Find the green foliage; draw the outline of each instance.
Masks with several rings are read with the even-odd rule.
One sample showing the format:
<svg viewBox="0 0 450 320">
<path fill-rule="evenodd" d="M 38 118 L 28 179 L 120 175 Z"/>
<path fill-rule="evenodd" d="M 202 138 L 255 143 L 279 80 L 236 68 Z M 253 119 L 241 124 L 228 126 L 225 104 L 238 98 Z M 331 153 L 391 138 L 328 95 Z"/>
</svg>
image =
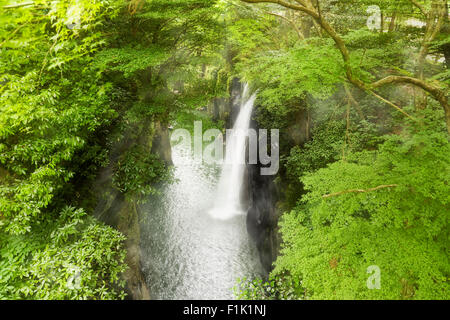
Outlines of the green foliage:
<svg viewBox="0 0 450 320">
<path fill-rule="evenodd" d="M 224 128 L 224 123 L 222 120 L 214 121 L 211 119 L 209 115 L 204 112 L 200 111 L 192 110 L 194 111 L 187 111 L 178 113 L 175 122 L 175 128 L 185 129 L 189 131 L 193 136 L 194 132 L 194 121 L 201 121 L 202 125 L 202 129 L 203 133 L 210 129 L 217 129 L 222 131 Z"/>
<path fill-rule="evenodd" d="M 130 47 L 122 48 L 113 48 L 101 51 L 96 57 L 98 67 L 103 71 L 107 70 L 123 72 L 125 78 L 129 78 L 131 76 L 137 71 L 142 71 L 152 67 L 157 66 L 163 63 L 168 59 L 169 55 L 165 50 L 154 46 L 142 48 L 134 48 Z"/>
<path fill-rule="evenodd" d="M 268 55 L 266 54 L 260 58 L 256 58 L 251 67 L 247 66 L 245 74 L 245 78 L 249 80 L 257 86 L 263 88 L 259 95 L 261 103 L 273 112 L 283 112 L 282 107 L 294 99 L 302 98 L 307 92 L 314 97 L 321 98 L 328 97 L 335 89 L 335 85 L 340 82 L 339 75 L 343 71 L 339 64 L 339 54 L 333 47 L 331 42 L 318 39 L 311 39 L 308 43 L 300 44 L 286 52 L 282 51 L 274 52 Z M 284 76 L 273 76 L 279 72 Z M 283 91 L 278 89 L 283 87 Z"/>
<path fill-rule="evenodd" d="M 34 227 L 29 236 L 0 234 L 0 299 L 115 299 L 124 297 L 123 284 L 118 275 L 125 270 L 124 262 L 125 254 L 123 247 L 124 237 L 118 232 L 109 227 L 101 224 L 89 216 L 81 209 L 66 207 L 54 221 Z"/>
<path fill-rule="evenodd" d="M 109 7 L 104 7 L 107 3 L 85 3 L 85 14 L 81 20 L 84 28 L 71 30 L 66 27 L 62 14 L 68 8 L 61 3 L 49 10 L 50 3 L 42 0 L 42 8 L 23 8 L 11 10 L 1 16 L 8 22 L 0 27 L 0 35 L 2 40 L 0 71 L 8 81 L 0 87 L 0 164 L 2 171 L 0 178 L 0 206 L 3 218 L 0 222 L 0 229 L 12 234 L 22 234 L 31 230 L 33 223 L 45 220 L 45 211 L 76 173 L 77 164 L 72 161 L 101 164 L 105 162 L 105 154 L 95 145 L 91 145 L 94 135 L 101 131 L 117 117 L 117 113 L 109 107 L 112 84 L 100 80 L 94 71 L 89 68 L 90 59 L 89 55 L 97 44 L 91 43 L 103 14 L 110 13 Z M 11 42 L 16 43 L 23 39 L 28 40 L 19 46 L 9 46 Z M 52 65 L 55 60 L 65 61 L 55 69 Z M 16 32 L 9 36 L 8 31 L 15 28 Z M 76 156 L 84 150 L 84 157 Z M 34 15 L 34 10 L 45 14 Z M 50 26 L 55 29 L 47 31 Z"/>
<path fill-rule="evenodd" d="M 287 176 L 292 179 L 298 179 L 307 173 L 315 172 L 317 170 L 325 167 L 331 163 L 341 159 L 345 153 L 350 153 L 367 149 L 374 149 L 383 139 L 378 136 L 379 130 L 373 123 L 365 120 L 359 121 L 357 125 L 350 128 L 347 132 L 345 120 L 330 120 L 316 125 L 312 131 L 312 139 L 304 144 L 304 146 L 295 146 L 291 149 L 290 154 L 286 159 Z"/>
<path fill-rule="evenodd" d="M 307 172 L 311 172 L 324 167 L 328 164 L 340 158 L 344 146 L 345 124 L 341 121 L 329 121 L 314 128 L 312 135 L 313 136 L 312 140 L 306 143 L 302 148 L 298 146 L 293 147 L 286 162 L 287 172 L 295 179 L 297 179 Z"/>
<path fill-rule="evenodd" d="M 450 148 L 446 133 L 436 132 L 434 127 L 428 127 L 417 132 L 406 132 L 400 136 L 394 135 L 385 137 L 386 141 L 375 151 L 366 151 L 355 153 L 346 161 L 338 161 L 323 169 L 305 175 L 301 180 L 309 192 L 295 209 L 283 216 L 281 227 L 284 243 L 281 256 L 277 260 L 272 276 L 287 273 L 295 279 L 300 281 L 305 291 L 304 298 L 325 299 L 448 299 L 449 290 L 448 285 L 448 215 L 450 207 L 448 189 L 450 170 L 448 163 Z M 366 286 L 367 275 L 366 270 L 369 265 L 378 265 L 381 270 L 381 290 L 369 290 Z M 369 189 L 385 185 L 396 185 L 375 190 Z M 364 190 L 359 193 L 347 190 Z M 337 193 L 327 198 L 322 196 Z"/>
<path fill-rule="evenodd" d="M 123 236 L 111 228 L 103 225 L 80 209 L 66 207 L 65 195 L 73 193 L 75 178 L 90 177 L 101 166 L 106 164 L 107 158 L 102 141 L 105 130 L 117 119 L 119 113 L 110 106 L 116 89 L 111 83 L 102 80 L 91 66 L 91 54 L 102 46 L 101 20 L 115 16 L 115 10 L 109 1 L 78 1 L 83 11 L 76 23 L 79 27 L 69 29 L 66 13 L 71 1 L 35 1 L 33 6 L 2 11 L 0 15 L 2 22 L 0 26 L 0 73 L 5 80 L 0 87 L 0 299 L 101 299 L 124 298 L 123 286 L 118 275 L 125 270 L 124 260 Z M 69 280 L 70 276 L 76 285 L 71 287 Z"/>
<path fill-rule="evenodd" d="M 78 151 L 91 149 L 86 144 L 94 131 L 108 124 L 115 115 L 114 111 L 104 106 L 110 101 L 106 93 L 107 87 L 96 87 L 88 82 L 79 82 L 76 86 L 71 85 L 69 80 L 53 85 L 51 89 L 44 90 L 39 94 L 30 94 L 37 89 L 35 73 L 30 73 L 23 79 L 10 78 L 10 82 L 6 85 L 0 98 L 1 102 L 0 125 L 3 129 L 1 137 L 0 162 L 7 171 L 0 189 L 1 198 L 0 202 L 4 216 L 13 219 L 5 225 L 7 231 L 15 233 L 21 233 L 28 229 L 31 219 L 36 218 L 40 215 L 42 209 L 46 207 L 59 189 L 73 176 L 74 172 L 67 168 L 67 164 Z M 95 161 L 101 161 L 103 155 L 97 153 L 94 157 Z M 86 71 L 84 79 L 89 79 L 89 75 Z"/>
<path fill-rule="evenodd" d="M 207 101 L 213 92 L 223 91 L 223 76 L 219 76 L 219 70 L 224 68 L 221 56 L 217 54 L 221 47 L 221 29 L 218 19 L 219 12 L 214 1 L 134 1 L 98 0 L 35 1 L 30 5 L 2 8 L 11 1 L 0 0 L 0 240 L 0 297 L 11 299 L 98 299 L 123 298 L 118 276 L 124 269 L 122 242 L 123 236 L 104 226 L 80 209 L 63 209 L 67 204 L 77 207 L 90 201 L 78 197 L 93 197 L 86 190 L 103 166 L 116 158 L 108 153 L 117 146 L 131 145 L 112 165 L 114 169 L 113 185 L 131 199 L 138 200 L 156 191 L 155 184 L 171 176 L 158 158 L 135 143 L 150 137 L 154 120 L 166 124 L 180 108 L 192 109 L 188 101 Z M 81 288 L 72 291 L 66 284 L 74 268 L 81 273 Z M 175 94 L 176 87 L 182 87 L 182 93 Z"/>
<path fill-rule="evenodd" d="M 322 99 L 328 97 L 336 90 L 336 85 L 342 81 L 339 76 L 342 72 L 342 68 L 339 62 L 339 54 L 330 41 L 325 41 L 321 39 L 312 39 L 307 43 L 299 44 L 288 50 L 280 50 L 268 52 L 253 57 L 251 61 L 242 62 L 238 67 L 242 69 L 242 73 L 245 79 L 249 81 L 258 89 L 258 103 L 273 117 L 281 117 L 288 118 L 289 113 L 295 111 L 307 95 Z"/>
<path fill-rule="evenodd" d="M 4 299 L 108 299 L 125 297 L 118 276 L 124 269 L 123 235 L 99 223 L 79 209 L 63 209 L 66 204 L 77 205 L 75 195 L 80 191 L 77 185 L 96 176 L 99 167 L 107 165 L 106 135 L 119 118 L 123 108 L 122 104 L 131 94 L 123 94 L 119 83 L 107 81 L 94 67 L 92 55 L 106 44 L 103 26 L 116 17 L 119 8 L 114 1 L 79 1 L 82 11 L 73 28 L 67 28 L 67 10 L 73 3 L 69 1 L 36 1 L 32 6 L 1 10 L 0 41 L 0 155 L 0 231 L 1 242 L 0 277 L 0 297 Z M 72 290 L 67 285 L 67 280 L 74 272 L 73 267 L 81 273 L 80 289 Z M 1 8 L 6 1 L 0 1 Z"/>
<path fill-rule="evenodd" d="M 297 282 L 291 277 L 287 275 L 282 276 L 277 276 L 271 277 L 267 282 L 260 279 L 255 279 L 251 280 L 247 279 L 238 279 L 239 284 L 234 290 L 235 295 L 238 299 L 245 300 L 296 300 L 303 295 L 303 289 L 298 281 Z"/>
<path fill-rule="evenodd" d="M 255 6 L 239 5 L 237 1 L 186 0 L 166 1 L 70 0 L 60 1 L 38 0 L 29 5 L 2 8 L 13 1 L 0 0 L 0 299 L 112 299 L 125 297 L 119 276 L 124 269 L 123 235 L 90 217 L 78 197 L 110 159 L 114 160 L 114 186 L 133 201 L 154 193 L 159 182 L 171 178 L 170 172 L 158 158 L 139 145 L 149 137 L 155 122 L 191 129 L 194 120 L 203 120 L 203 130 L 223 127 L 223 123 L 211 121 L 201 110 L 215 97 L 226 97 L 230 77 L 237 75 L 259 89 L 257 119 L 262 127 L 282 129 L 282 148 L 290 212 L 285 214 L 280 226 L 284 241 L 283 249 L 268 282 L 244 280 L 238 292 L 240 298 L 277 299 L 313 298 L 424 299 L 448 299 L 448 228 L 449 196 L 448 136 L 443 133 L 442 113 L 436 110 L 433 101 L 425 111 L 412 110 L 412 90 L 390 84 L 376 91 L 419 119 L 414 124 L 372 95 L 342 86 L 346 77 L 342 57 L 335 44 L 311 19 L 285 11 L 279 17 L 271 5 Z M 374 4 L 371 0 L 324 1 L 319 4 L 324 16 L 342 37 L 349 50 L 349 64 L 355 77 L 368 82 L 390 74 L 414 76 L 417 72 L 416 55 L 425 30 L 405 23 L 407 19 L 422 14 L 410 1 L 377 1 L 385 17 L 397 15 L 397 27 L 383 32 L 368 31 L 366 6 Z M 429 46 L 435 60 L 426 59 L 423 68 L 428 82 L 443 88 L 448 84 L 448 72 L 439 58 L 448 53 L 449 37 L 442 31 Z M 303 114 L 311 118 L 312 140 L 293 146 L 287 132 Z M 366 267 L 377 264 L 381 269 L 382 285 L 381 290 L 368 290 Z M 419 1 L 427 11 L 431 9 L 430 1 Z M 108 151 L 120 148 L 120 155 L 111 156 Z M 224 41 L 225 29 L 231 35 Z"/>
<path fill-rule="evenodd" d="M 449 148 L 448 135 L 445 131 L 442 111 L 435 109 L 436 103 L 429 102 L 426 112 L 411 98 L 418 95 L 418 90 L 390 84 L 376 89 L 378 97 L 353 88 L 344 82 L 347 77 L 341 54 L 325 30 L 298 12 L 269 3 L 246 6 L 236 15 L 232 33 L 237 73 L 259 90 L 257 121 L 264 127 L 275 127 L 288 132 L 296 121 L 307 114 L 312 120 L 305 125 L 312 128 L 310 140 L 283 145 L 281 158 L 286 170 L 281 170 L 283 197 L 277 206 L 290 209 L 283 216 L 279 226 L 283 239 L 282 250 L 268 281 L 244 281 L 238 297 L 247 299 L 449 299 L 448 228 L 449 197 L 448 192 L 450 169 L 448 162 Z M 362 0 L 320 1 L 320 12 L 345 43 L 353 77 L 368 83 L 389 75 L 417 76 L 417 70 L 422 67 L 429 83 L 445 88 L 448 73 L 442 60 L 437 61 L 443 52 L 448 59 L 447 36 L 442 29 L 430 48 L 437 59 L 430 57 L 419 67 L 416 58 L 424 41 L 424 29 L 405 22 L 412 18 L 424 20 L 422 13 L 411 1 L 377 1 L 383 15 L 384 32 L 369 31 L 366 25 L 368 16 L 366 9 L 375 2 Z M 381 268 L 381 290 L 369 290 L 366 285 L 367 268 L 375 264 Z M 393 104 L 385 104 L 386 99 L 393 102 L 417 120 L 411 121 L 392 108 Z M 433 9 L 430 1 L 417 1 L 427 10 Z"/>
<path fill-rule="evenodd" d="M 129 198 L 137 200 L 146 196 L 157 193 L 155 185 L 159 182 L 164 181 L 170 178 L 170 172 L 165 166 L 163 162 L 159 159 L 157 155 L 150 153 L 142 147 L 138 145 L 136 145 L 123 154 L 117 163 L 117 167 L 114 174 L 113 180 L 114 186 Z"/>
</svg>

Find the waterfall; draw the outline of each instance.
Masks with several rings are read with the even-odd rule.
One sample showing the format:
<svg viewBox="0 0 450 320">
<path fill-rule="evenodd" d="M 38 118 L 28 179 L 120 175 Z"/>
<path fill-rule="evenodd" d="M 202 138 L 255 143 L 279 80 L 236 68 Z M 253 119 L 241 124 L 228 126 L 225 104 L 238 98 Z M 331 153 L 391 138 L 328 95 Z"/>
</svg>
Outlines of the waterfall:
<svg viewBox="0 0 450 320">
<path fill-rule="evenodd" d="M 237 279 L 250 279 L 266 277 L 266 273 L 261 264 L 257 248 L 247 229 L 247 219 L 239 199 L 241 190 L 244 186 L 246 139 L 242 134 L 235 139 L 227 137 L 226 160 L 222 165 L 221 176 L 216 174 L 218 167 L 196 159 L 191 149 L 191 141 L 187 140 L 172 146 L 172 157 L 174 165 L 174 175 L 177 179 L 162 186 L 161 195 L 151 196 L 148 202 L 142 206 L 141 243 L 143 270 L 153 299 L 196 300 L 224 300 L 237 298 L 233 293 Z M 245 87 L 241 100 L 234 100 L 238 115 L 234 128 L 248 129 L 255 96 L 249 98 L 248 87 Z"/>
<path fill-rule="evenodd" d="M 248 84 L 245 84 L 241 99 L 240 110 L 232 130 L 233 134 L 231 136 L 227 133 L 225 160 L 222 166 L 222 171 L 217 190 L 216 200 L 213 208 L 209 213 L 214 217 L 218 219 L 225 220 L 237 215 L 245 214 L 241 201 L 241 193 L 244 181 L 245 166 L 246 144 L 247 131 L 249 128 L 251 115 L 256 97 L 256 93 L 249 97 L 249 89 Z"/>
</svg>

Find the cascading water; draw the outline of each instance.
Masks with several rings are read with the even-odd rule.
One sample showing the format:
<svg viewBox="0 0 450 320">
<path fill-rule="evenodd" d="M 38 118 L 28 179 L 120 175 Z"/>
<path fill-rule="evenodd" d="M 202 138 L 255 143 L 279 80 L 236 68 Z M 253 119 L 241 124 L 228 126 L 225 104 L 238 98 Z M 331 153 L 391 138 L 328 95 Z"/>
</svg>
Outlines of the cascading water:
<svg viewBox="0 0 450 320">
<path fill-rule="evenodd" d="M 232 288 L 237 285 L 237 279 L 252 278 L 264 275 L 256 246 L 247 233 L 246 218 L 244 214 L 235 215 L 237 211 L 242 212 L 239 197 L 243 183 L 244 165 L 237 166 L 233 161 L 230 165 L 224 164 L 219 186 L 217 182 L 221 168 L 215 165 L 209 165 L 195 161 L 189 145 L 178 144 L 172 147 L 172 158 L 174 165 L 174 175 L 178 181 L 166 185 L 161 191 L 161 196 L 151 198 L 142 208 L 141 243 L 143 270 L 153 299 L 234 299 Z M 234 127 L 247 128 L 254 101 L 254 96 L 241 104 L 241 110 Z M 245 153 L 245 140 L 228 141 L 227 156 L 229 160 Z M 220 220 L 210 215 L 211 208 L 215 208 L 215 212 L 219 214 Z M 246 98 L 247 91 L 241 95 Z M 226 209 L 222 210 L 221 205 Z"/>
<path fill-rule="evenodd" d="M 225 160 L 222 167 L 221 177 L 219 181 L 216 199 L 214 206 L 210 213 L 214 218 L 225 220 L 237 215 L 244 214 L 245 210 L 242 206 L 241 195 L 244 179 L 245 166 L 246 134 L 250 124 L 250 119 L 256 97 L 256 93 L 249 97 L 249 85 L 245 84 L 241 100 L 241 106 L 239 114 L 233 127 L 233 133 L 231 137 L 227 136 L 228 140 L 226 146 Z"/>
</svg>

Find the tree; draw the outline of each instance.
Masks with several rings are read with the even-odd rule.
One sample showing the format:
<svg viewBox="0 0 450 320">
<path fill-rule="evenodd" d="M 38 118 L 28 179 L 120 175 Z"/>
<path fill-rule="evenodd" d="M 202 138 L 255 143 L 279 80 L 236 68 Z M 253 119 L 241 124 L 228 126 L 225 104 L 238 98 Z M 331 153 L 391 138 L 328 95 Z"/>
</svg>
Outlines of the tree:
<svg viewBox="0 0 450 320">
<path fill-rule="evenodd" d="M 379 80 L 368 83 L 355 76 L 351 61 L 350 53 L 344 40 L 326 18 L 326 12 L 321 11 L 319 0 L 314 3 L 310 0 L 283 1 L 283 0 L 274 1 L 266 0 L 241 0 L 248 3 L 269 3 L 276 4 L 289 9 L 305 13 L 316 21 L 328 36 L 332 38 L 342 57 L 347 80 L 358 88 L 365 91 L 372 91 L 383 86 L 390 84 L 410 84 L 420 88 L 427 92 L 437 100 L 444 110 L 448 133 L 450 133 L 450 108 L 448 100 L 448 90 L 443 83 L 431 83 L 423 79 L 423 63 L 428 53 L 429 44 L 433 41 L 440 30 L 446 14 L 446 0 L 433 0 L 431 9 L 427 12 L 424 8 L 418 1 L 412 1 L 413 4 L 420 9 L 423 14 L 427 17 L 427 26 L 420 50 L 418 61 L 418 73 L 416 77 L 397 75 L 389 75 Z"/>
<path fill-rule="evenodd" d="M 144 147 L 142 140 L 151 139 L 155 127 L 161 122 L 166 124 L 181 110 L 192 110 L 220 88 L 213 66 L 203 73 L 202 66 L 222 61 L 217 53 L 221 48 L 221 26 L 217 18 L 217 8 L 214 1 L 183 0 L 174 2 L 160 1 L 127 1 L 105 0 L 55 1 L 39 0 L 10 5 L 10 1 L 0 0 L 0 275 L 0 297 L 23 299 L 79 299 L 124 298 L 123 283 L 118 276 L 126 267 L 123 235 L 92 217 L 94 195 L 90 186 L 100 170 L 112 162 L 114 186 L 134 202 L 155 191 L 154 184 L 168 178 L 167 167 L 159 158 Z M 76 290 L 67 287 L 67 282 L 75 276 L 74 267 L 80 268 L 80 288 Z M 116 144 L 123 146 L 119 158 L 110 152 Z"/>
</svg>

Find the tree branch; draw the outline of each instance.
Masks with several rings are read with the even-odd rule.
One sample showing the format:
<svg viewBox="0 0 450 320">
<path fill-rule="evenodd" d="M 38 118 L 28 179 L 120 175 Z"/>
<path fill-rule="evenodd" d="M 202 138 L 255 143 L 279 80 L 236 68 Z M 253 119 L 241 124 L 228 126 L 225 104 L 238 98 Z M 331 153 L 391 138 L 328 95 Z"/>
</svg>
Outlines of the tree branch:
<svg viewBox="0 0 450 320">
<path fill-rule="evenodd" d="M 307 8 L 303 1 L 299 0 L 295 1 L 300 4 L 298 5 L 281 0 L 242 0 L 243 2 L 250 3 L 271 3 L 280 5 L 287 8 L 304 12 L 311 16 L 315 18 L 318 18 L 318 13 L 313 10 L 309 8 Z"/>
<path fill-rule="evenodd" d="M 448 108 L 448 98 L 443 90 L 428 83 L 423 80 L 416 78 L 405 76 L 388 76 L 369 85 L 369 88 L 374 89 L 388 84 L 397 83 L 406 83 L 414 85 L 421 88 L 426 91 L 430 93 L 434 98 L 444 106 L 446 105 Z"/>
<path fill-rule="evenodd" d="M 17 28 L 11 33 L 10 33 L 9 37 L 4 40 L 4 41 L 0 43 L 0 48 L 11 39 L 12 39 L 14 35 L 24 27 L 29 24 L 28 23 L 28 22 L 26 23 L 22 25 L 21 25 Z"/>
<path fill-rule="evenodd" d="M 303 1 L 301 0 L 295 0 L 300 5 L 297 5 L 280 0 L 242 0 L 243 2 L 252 3 L 269 3 L 278 4 L 284 7 L 304 12 L 313 18 L 327 33 L 334 41 L 342 55 L 344 62 L 344 66 L 346 71 L 346 75 L 349 81 L 353 84 L 362 89 L 366 87 L 364 85 L 360 80 L 353 77 L 353 73 L 350 66 L 350 55 L 348 50 L 343 40 L 337 33 L 329 23 L 317 12 Z"/>
<path fill-rule="evenodd" d="M 313 18 L 325 31 L 334 41 L 343 58 L 345 71 L 348 81 L 357 87 L 365 91 L 371 91 L 371 90 L 384 85 L 392 83 L 408 83 L 419 87 L 428 92 L 440 103 L 444 110 L 446 117 L 447 129 L 450 135 L 450 108 L 448 101 L 447 93 L 443 90 L 427 83 L 422 79 L 402 76 L 390 76 L 370 84 L 365 83 L 359 79 L 354 77 L 350 62 L 350 55 L 345 43 L 338 33 L 336 31 L 323 17 L 323 15 L 319 14 L 309 2 L 308 3 L 303 0 L 295 0 L 298 5 L 281 0 L 242 0 L 243 2 L 252 3 L 271 3 L 280 5 L 287 8 L 304 12 Z M 437 15 L 438 20 L 431 36 L 435 36 L 439 31 L 443 17 L 442 10 Z M 416 2 L 417 5 L 422 6 L 416 1 L 410 0 Z M 437 8 L 442 5 L 436 4 Z M 423 40 L 428 43 L 427 39 Z"/>
<path fill-rule="evenodd" d="M 368 92 L 377 98 L 389 105 L 393 107 L 409 118 L 414 121 L 418 121 L 410 115 L 405 111 L 390 101 L 386 99 L 372 91 L 371 90 L 367 90 Z"/>
<path fill-rule="evenodd" d="M 425 7 L 415 0 L 410 0 L 411 3 L 419 9 L 422 14 L 426 17 L 428 17 L 428 14 L 425 8 Z"/>
<path fill-rule="evenodd" d="M 367 189 L 352 189 L 334 193 L 323 195 L 322 198 L 328 198 L 344 194 L 351 193 L 363 193 L 380 190 L 380 189 L 397 187 L 399 185 L 395 184 L 390 184 L 392 185 L 381 185 L 373 188 Z"/>
<path fill-rule="evenodd" d="M 297 26 L 294 21 L 291 20 L 287 18 L 282 15 L 277 14 L 275 13 L 264 10 L 261 10 L 265 13 L 282 19 L 286 21 L 292 25 L 297 33 L 298 36 L 300 40 L 304 40 L 305 38 L 303 34 Z"/>
<path fill-rule="evenodd" d="M 26 6 L 34 5 L 34 1 L 30 1 L 28 2 L 27 2 L 16 4 L 9 5 L 3 6 L 3 9 L 11 9 L 18 8 Z"/>
<path fill-rule="evenodd" d="M 352 94 L 349 88 L 348 87 L 347 82 L 344 82 L 344 89 L 346 93 L 348 99 L 348 103 L 353 104 L 355 107 L 358 114 L 361 119 L 364 119 L 364 116 L 362 112 L 361 108 L 359 104 L 355 99 Z"/>
</svg>

